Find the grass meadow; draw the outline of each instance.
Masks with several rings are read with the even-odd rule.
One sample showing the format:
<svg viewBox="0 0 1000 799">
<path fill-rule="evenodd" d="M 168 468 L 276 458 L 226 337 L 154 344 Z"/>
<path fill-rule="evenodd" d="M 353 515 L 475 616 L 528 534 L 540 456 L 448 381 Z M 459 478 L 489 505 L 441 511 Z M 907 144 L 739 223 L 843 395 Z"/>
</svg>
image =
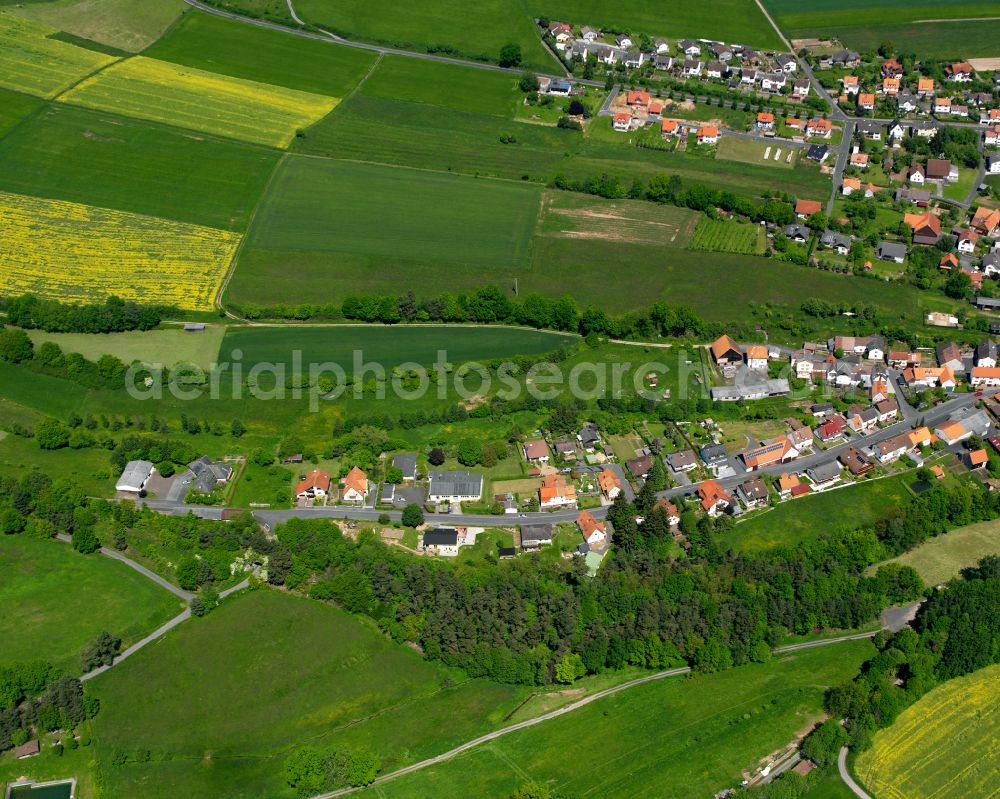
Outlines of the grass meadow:
<svg viewBox="0 0 1000 799">
<path fill-rule="evenodd" d="M 55 0 L 48 2 L 17 3 L 11 10 L 16 15 L 99 43 L 131 52 L 139 52 L 157 40 L 188 7 L 182 0 L 99 0 Z"/>
<path fill-rule="evenodd" d="M 438 0 L 401 7 L 385 0 L 345 0 L 341 2 L 326 0 L 297 0 L 295 6 L 300 18 L 342 36 L 416 51 L 436 51 L 446 55 L 497 62 L 501 47 L 511 42 L 520 45 L 524 67 L 552 71 L 557 67 L 554 59 L 545 51 L 536 27 L 524 6 L 511 0 L 484 0 L 471 6 L 458 0 Z"/>
<path fill-rule="evenodd" d="M 239 236 L 225 231 L 74 203 L 0 192 L 0 225 L 5 231 L 0 243 L 0 262 L 6 267 L 0 275 L 0 290 L 16 294 L 33 293 L 66 301 L 94 300 L 113 295 L 144 302 L 171 304 L 189 310 L 211 310 L 223 276 L 234 254 Z M 68 258 L 74 263 L 72 271 L 64 268 Z"/>
<path fill-rule="evenodd" d="M 191 363 L 206 368 L 216 361 L 226 328 L 220 325 L 210 325 L 201 333 L 185 332 L 179 328 L 172 328 L 104 334 L 52 333 L 39 330 L 27 331 L 36 347 L 43 341 L 53 341 L 66 353 L 77 352 L 89 360 L 95 361 L 105 354 L 112 354 L 127 364 L 137 360 L 146 363 L 157 363 L 171 366 L 176 363 Z"/>
<path fill-rule="evenodd" d="M 339 364 L 350 374 L 353 370 L 353 352 L 362 352 L 364 363 L 378 364 L 388 369 L 408 361 L 428 366 L 436 362 L 438 350 L 447 351 L 446 361 L 455 364 L 524 354 L 528 355 L 548 352 L 576 338 L 524 328 L 431 326 L 358 326 L 344 325 L 318 328 L 302 327 L 271 327 L 231 328 L 223 339 L 220 356 L 223 361 L 236 349 L 242 352 L 242 363 L 247 367 L 260 363 L 284 364 L 291 368 L 292 351 L 301 351 L 303 364 L 331 362 Z"/>
<path fill-rule="evenodd" d="M 811 0 L 764 0 L 765 5 L 788 38 L 837 37 L 847 46 L 861 51 L 874 50 L 884 41 L 891 41 L 906 52 L 915 52 L 920 56 L 938 58 L 953 58 L 988 57 L 997 55 L 996 43 L 1000 34 L 1000 21 L 963 21 L 983 17 L 998 17 L 997 8 L 994 2 L 958 0 Z"/>
<path fill-rule="evenodd" d="M 290 143 L 298 130 L 308 127 L 327 115 L 336 105 L 336 99 L 320 95 L 232 77 L 141 56 L 123 61 L 80 83 L 62 95 L 61 100 L 86 107 L 118 113 L 247 142 L 283 147 Z"/>
<path fill-rule="evenodd" d="M 102 701 L 102 711 L 95 721 L 95 746 L 106 777 L 108 795 L 172 799 L 176 797 L 293 797 L 282 777 L 282 761 L 295 747 L 307 744 L 322 748 L 368 748 L 379 755 L 386 770 L 431 755 L 498 726 L 529 692 L 529 688 L 468 680 L 463 674 L 423 660 L 419 654 L 384 637 L 372 624 L 318 602 L 266 589 L 233 598 L 205 619 L 185 624 L 90 684 Z M 115 750 L 134 751 L 145 748 L 153 753 L 149 763 L 111 764 Z"/>
<path fill-rule="evenodd" d="M 26 463 L 54 478 L 67 479 L 91 496 L 110 497 L 114 492 L 115 482 L 120 472 L 111 466 L 107 452 L 97 448 L 79 449 L 42 450 L 34 440 L 6 434 L 0 440 L 0 475 L 17 479 L 24 476 Z M 14 421 L 29 426 L 41 420 L 47 414 L 35 414 L 25 411 L 25 406 L 12 406 L 6 403 L 0 404 L 0 428 Z"/>
<path fill-rule="evenodd" d="M 738 786 L 741 770 L 755 768 L 761 760 L 822 717 L 823 689 L 853 677 L 862 661 L 874 652 L 870 642 L 842 643 L 828 652 L 808 651 L 762 664 L 747 665 L 717 674 L 652 682 L 598 701 L 565 716 L 497 739 L 454 759 L 378 786 L 378 794 L 386 799 L 414 799 L 431 796 L 449 799 L 472 796 L 504 797 L 526 782 L 543 782 L 568 795 L 668 799 L 709 796 L 724 788 Z M 569 755 L 584 747 L 587 755 Z"/>
<path fill-rule="evenodd" d="M 780 504 L 775 508 L 753 516 L 736 524 L 732 532 L 720 541 L 720 546 L 742 552 L 754 552 L 777 546 L 791 545 L 815 539 L 820 535 L 843 526 L 855 527 L 873 521 L 888 509 L 900 506 L 909 493 L 907 483 L 912 481 L 911 474 L 861 482 L 861 483 L 814 494 Z M 844 512 L 844 508 L 850 508 L 850 514 Z"/>
<path fill-rule="evenodd" d="M 891 726 L 876 733 L 872 747 L 859 755 L 855 763 L 855 771 L 867 787 L 878 797 L 916 799 L 962 799 L 995 795 L 1000 779 L 1000 763 L 996 756 L 997 742 L 1000 737 L 1000 706 L 997 702 L 997 686 L 1000 679 L 1000 665 L 992 665 L 938 686 L 902 712 Z"/>
<path fill-rule="evenodd" d="M 122 638 L 126 645 L 139 639 L 179 612 L 182 607 L 178 599 L 129 567 L 98 554 L 86 556 L 79 554 L 69 544 L 22 535 L 0 537 L 0 560 L 4 565 L 4 578 L 0 585 L 0 636 L 4 642 L 2 659 L 7 662 L 39 658 L 48 660 L 72 673 L 79 673 L 78 657 L 82 647 L 104 629 Z"/>
<path fill-rule="evenodd" d="M 178 24 L 143 54 L 150 57 L 237 78 L 318 94 L 341 98 L 351 91 L 375 63 L 377 55 L 363 50 L 294 36 L 226 19 L 191 9 Z"/>
<path fill-rule="evenodd" d="M 109 208 L 233 231 L 243 231 L 280 154 L 269 148 L 197 135 L 161 124 L 56 103 L 38 112 L 0 142 L 0 190 Z"/>
<path fill-rule="evenodd" d="M 932 538 L 892 561 L 913 567 L 921 576 L 925 584 L 933 586 L 942 584 L 959 575 L 963 568 L 973 566 L 982 558 L 988 555 L 1000 554 L 1000 522 L 988 521 L 961 528 Z"/>
<path fill-rule="evenodd" d="M 0 87 L 11 89 L 45 98 L 52 98 L 88 75 L 115 61 L 114 57 L 47 37 L 57 31 L 0 11 Z"/>
</svg>

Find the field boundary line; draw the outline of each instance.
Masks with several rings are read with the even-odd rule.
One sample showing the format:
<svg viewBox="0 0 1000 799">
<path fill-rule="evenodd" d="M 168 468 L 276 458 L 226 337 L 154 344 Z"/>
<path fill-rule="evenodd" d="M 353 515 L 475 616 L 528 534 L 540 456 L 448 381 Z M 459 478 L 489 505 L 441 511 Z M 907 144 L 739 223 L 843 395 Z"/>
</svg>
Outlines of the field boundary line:
<svg viewBox="0 0 1000 799">
<path fill-rule="evenodd" d="M 379 52 L 375 60 L 367 72 L 347 94 L 341 100 L 331 113 L 332 113 L 344 103 L 356 94 L 376 70 L 385 58 L 385 53 Z M 291 0 L 288 0 L 290 7 L 291 5 Z"/>
<path fill-rule="evenodd" d="M 67 86 L 51 98 L 48 98 L 48 102 L 54 103 L 59 102 L 69 105 L 76 105 L 68 101 L 63 101 L 59 99 L 89 80 L 96 77 L 106 70 L 135 57 L 135 54 L 119 57 L 114 60 L 100 66 Z"/>
<path fill-rule="evenodd" d="M 26 94 L 19 92 L 13 92 L 13 93 L 39 100 L 41 101 L 40 105 L 33 111 L 20 119 L 8 130 L 0 136 L 0 143 L 4 142 L 9 137 L 27 123 L 34 120 L 44 112 L 52 109 L 51 101 L 31 95 Z M 7 317 L 6 312 L 2 316 Z"/>
<path fill-rule="evenodd" d="M 1000 16 L 985 16 L 983 17 L 959 18 L 920 19 L 918 20 L 912 20 L 910 24 L 947 23 L 975 22 L 980 21 L 1000 21 Z"/>
<path fill-rule="evenodd" d="M 305 158 L 344 163 L 352 163 L 385 167 L 394 169 L 407 170 L 454 176 L 458 177 L 509 183 L 520 185 L 538 186 L 544 188 L 548 184 L 540 181 L 525 180 L 465 172 L 461 172 L 391 163 L 363 159 L 341 158 L 317 154 L 292 152 L 288 154 L 298 158 Z"/>
<path fill-rule="evenodd" d="M 261 206 L 272 185 L 281 166 L 290 154 L 285 150 L 276 162 L 265 184 L 260 193 L 247 221 L 246 229 L 239 242 L 216 293 L 215 306 L 230 318 L 240 321 L 246 321 L 224 308 L 223 297 L 234 274 L 243 249 L 250 235 L 251 229 Z"/>
</svg>

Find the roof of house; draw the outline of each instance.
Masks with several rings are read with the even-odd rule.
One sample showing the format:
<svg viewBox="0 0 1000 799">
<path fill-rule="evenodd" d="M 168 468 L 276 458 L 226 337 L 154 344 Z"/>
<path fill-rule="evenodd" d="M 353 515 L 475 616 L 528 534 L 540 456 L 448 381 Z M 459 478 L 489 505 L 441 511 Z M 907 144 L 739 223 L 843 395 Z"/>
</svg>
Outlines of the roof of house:
<svg viewBox="0 0 1000 799">
<path fill-rule="evenodd" d="M 423 534 L 423 544 L 425 547 L 430 546 L 457 546 L 458 540 L 458 534 L 456 529 L 452 528 L 436 528 L 427 530 Z"/>
<path fill-rule="evenodd" d="M 749 500 L 754 501 L 766 500 L 768 497 L 768 488 L 764 481 L 758 477 L 753 478 L 749 478 L 740 485 L 740 490 Z"/>
<path fill-rule="evenodd" d="M 531 460 L 547 457 L 549 456 L 549 449 L 547 443 L 543 440 L 533 440 L 524 442 L 524 452 L 526 457 Z"/>
<path fill-rule="evenodd" d="M 976 209 L 971 221 L 972 226 L 984 232 L 989 232 L 1000 226 L 1000 209 L 993 209 L 982 206 Z"/>
<path fill-rule="evenodd" d="M 332 481 L 331 476 L 325 471 L 318 469 L 313 469 L 296 487 L 295 491 L 296 495 L 302 494 L 311 491 L 320 490 L 328 494 Z"/>
<path fill-rule="evenodd" d="M 781 461 L 793 448 L 791 443 L 786 437 L 782 436 L 765 443 L 758 447 L 746 450 L 743 454 L 743 459 L 749 469 L 754 469 L 762 466 Z"/>
<path fill-rule="evenodd" d="M 661 132 L 675 132 L 678 128 L 678 121 L 671 119 L 663 119 L 661 122 Z"/>
<path fill-rule="evenodd" d="M 879 257 L 902 258 L 906 256 L 907 252 L 907 248 L 905 244 L 897 242 L 880 241 L 877 248 L 877 253 Z"/>
<path fill-rule="evenodd" d="M 416 454 L 408 453 L 402 453 L 394 457 L 392 462 L 393 466 L 400 469 L 403 473 L 404 477 L 414 477 L 416 472 L 416 464 L 417 458 Z"/>
<path fill-rule="evenodd" d="M 150 461 L 140 460 L 135 460 L 127 463 L 117 483 L 118 486 L 142 486 L 150 476 L 154 466 Z"/>
<path fill-rule="evenodd" d="M 861 474 L 871 469 L 872 464 L 857 448 L 850 446 L 845 449 L 838 457 L 839 461 L 845 465 L 853 474 Z"/>
<path fill-rule="evenodd" d="M 432 494 L 436 496 L 470 496 L 481 495 L 483 484 L 483 476 L 463 470 L 441 470 L 429 472 L 429 477 Z"/>
<path fill-rule="evenodd" d="M 673 469 L 678 469 L 696 464 L 696 455 L 690 450 L 685 449 L 671 454 L 667 457 Z"/>
<path fill-rule="evenodd" d="M 729 335 L 722 335 L 711 344 L 710 349 L 713 357 L 717 360 L 725 356 L 729 353 L 733 351 L 742 355 L 742 349 Z"/>
<path fill-rule="evenodd" d="M 930 78 L 919 78 L 917 86 L 919 91 L 926 91 L 934 89 L 934 80 Z"/>
<path fill-rule="evenodd" d="M 718 460 L 723 460 L 728 459 L 729 455 L 728 451 L 724 445 L 720 444 L 711 444 L 701 448 L 700 452 L 702 459 L 708 462 Z"/>
<path fill-rule="evenodd" d="M 759 360 L 768 358 L 768 349 L 766 345 L 752 344 L 747 346 L 745 351 L 747 359 L 752 359 Z"/>
<path fill-rule="evenodd" d="M 714 507 L 718 502 L 723 501 L 731 505 L 732 499 L 719 483 L 710 479 L 705 481 L 698 486 L 697 492 L 704 510 L 708 510 Z"/>
<path fill-rule="evenodd" d="M 947 253 L 939 260 L 939 268 L 948 270 L 953 269 L 957 269 L 959 266 L 959 261 L 957 255 L 954 253 Z"/>
<path fill-rule="evenodd" d="M 631 90 L 627 92 L 626 101 L 628 105 L 649 105 L 651 98 L 650 92 L 639 90 Z"/>
<path fill-rule="evenodd" d="M 631 114 L 628 112 L 618 111 L 620 112 L 615 112 L 613 119 L 615 123 L 629 123 L 632 118 Z"/>
<path fill-rule="evenodd" d="M 551 542 L 555 527 L 551 524 L 531 524 L 521 526 L 521 545 L 524 546 L 528 543 L 534 543 Z"/>
<path fill-rule="evenodd" d="M 717 126 L 702 126 L 698 131 L 698 138 L 704 138 L 717 137 L 719 130 Z"/>
<path fill-rule="evenodd" d="M 626 466 L 631 474 L 635 477 L 641 477 L 647 474 L 653 465 L 653 460 L 651 456 L 644 455 L 626 461 Z"/>
<path fill-rule="evenodd" d="M 978 466 L 985 465 L 989 459 L 988 455 L 985 449 L 978 449 L 969 452 L 967 457 L 972 466 Z"/>
<path fill-rule="evenodd" d="M 875 101 L 875 97 L 874 93 L 860 93 L 858 101 L 860 105 L 874 105 Z M 879 124 L 879 128 L 882 126 Z"/>
<path fill-rule="evenodd" d="M 926 234 L 940 235 L 941 225 L 939 217 L 929 212 L 919 214 L 904 214 L 904 220 L 907 225 L 911 227 L 915 235 Z"/>
<path fill-rule="evenodd" d="M 600 487 L 603 492 L 607 493 L 616 488 L 621 489 L 621 482 L 616 473 L 609 468 L 605 468 L 598 474 L 598 482 Z"/>
<path fill-rule="evenodd" d="M 577 525 L 584 537 L 588 540 L 594 532 L 605 532 L 606 528 L 603 521 L 598 521 L 588 510 L 584 510 L 578 516 L 576 521 Z"/>
<path fill-rule="evenodd" d="M 773 123 L 775 118 L 773 113 L 767 112 L 759 112 L 757 115 L 757 121 L 767 123 Z"/>
<path fill-rule="evenodd" d="M 855 190 L 859 190 L 861 187 L 861 183 L 860 179 L 856 178 L 849 177 L 845 177 L 842 184 L 844 187 L 849 188 Z"/>
<path fill-rule="evenodd" d="M 795 213 L 808 216 L 820 212 L 822 209 L 822 203 L 819 201 L 803 199 L 799 199 L 796 203 L 795 208 Z"/>
<path fill-rule="evenodd" d="M 778 483 L 779 491 L 783 492 L 785 491 L 789 491 L 796 486 L 801 484 L 797 475 L 786 473 L 782 473 L 779 477 Z"/>
<path fill-rule="evenodd" d="M 345 491 L 353 490 L 362 494 L 367 493 L 368 485 L 368 479 L 366 473 L 355 465 L 342 480 Z"/>
<path fill-rule="evenodd" d="M 842 467 L 836 460 L 811 466 L 808 472 L 815 482 L 826 482 L 835 478 L 841 473 Z"/>
<path fill-rule="evenodd" d="M 950 420 L 937 426 L 936 429 L 941 436 L 950 441 L 958 438 L 962 436 L 966 433 L 966 429 L 960 421 L 954 420 Z"/>
<path fill-rule="evenodd" d="M 949 175 L 952 167 L 951 161 L 947 159 L 932 159 L 927 160 L 926 172 L 927 176 L 934 179 L 945 178 Z"/>
</svg>

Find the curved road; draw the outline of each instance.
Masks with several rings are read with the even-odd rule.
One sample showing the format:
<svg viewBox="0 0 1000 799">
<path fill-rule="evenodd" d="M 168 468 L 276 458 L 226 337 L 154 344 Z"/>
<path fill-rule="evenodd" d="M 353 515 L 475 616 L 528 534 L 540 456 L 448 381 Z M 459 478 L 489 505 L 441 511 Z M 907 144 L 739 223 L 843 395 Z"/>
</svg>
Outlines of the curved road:
<svg viewBox="0 0 1000 799">
<path fill-rule="evenodd" d="M 853 778 L 847 768 L 846 760 L 847 760 L 848 747 L 841 747 L 838 757 L 838 768 L 840 776 L 849 789 L 860 799 L 873 799 Z"/>
</svg>

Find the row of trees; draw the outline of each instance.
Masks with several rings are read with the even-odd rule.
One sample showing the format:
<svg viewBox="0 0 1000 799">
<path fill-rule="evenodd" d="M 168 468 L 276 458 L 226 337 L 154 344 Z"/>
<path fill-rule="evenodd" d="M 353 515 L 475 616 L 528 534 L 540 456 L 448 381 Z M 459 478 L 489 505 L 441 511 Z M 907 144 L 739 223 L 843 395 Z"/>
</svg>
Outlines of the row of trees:
<svg viewBox="0 0 1000 799">
<path fill-rule="evenodd" d="M 143 305 L 111 296 L 102 303 L 66 303 L 26 294 L 12 297 L 0 297 L 0 309 L 5 313 L 10 324 L 27 329 L 39 329 L 50 332 L 105 333 L 152 329 L 158 326 L 165 316 L 178 312 L 176 308 L 160 305 Z"/>
</svg>

